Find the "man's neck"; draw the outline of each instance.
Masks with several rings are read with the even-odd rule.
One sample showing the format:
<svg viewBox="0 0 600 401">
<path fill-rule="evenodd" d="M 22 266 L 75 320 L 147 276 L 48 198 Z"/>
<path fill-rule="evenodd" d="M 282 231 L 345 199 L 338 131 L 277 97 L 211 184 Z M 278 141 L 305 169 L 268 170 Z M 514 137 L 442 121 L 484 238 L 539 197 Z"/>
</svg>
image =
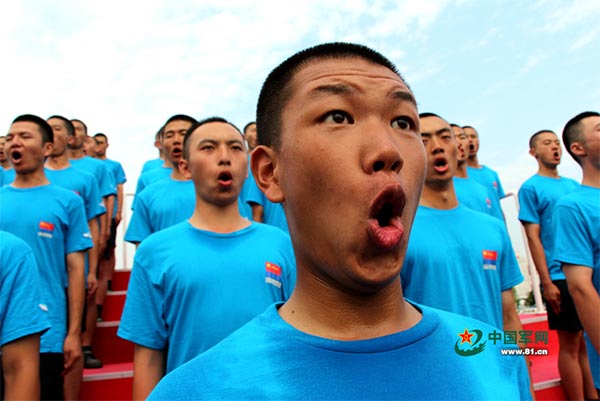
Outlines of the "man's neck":
<svg viewBox="0 0 600 401">
<path fill-rule="evenodd" d="M 248 220 L 240 215 L 238 204 L 237 200 L 231 204 L 223 206 L 219 205 L 215 205 L 204 201 L 197 194 L 196 199 L 196 204 L 194 212 L 190 220 L 190 224 L 196 228 L 207 231 L 224 234 L 232 233 L 243 229 L 251 224 Z"/>
<path fill-rule="evenodd" d="M 550 167 L 540 163 L 539 166 L 537 174 L 544 177 L 556 178 L 560 178 L 558 171 L 556 166 Z"/>
<path fill-rule="evenodd" d="M 436 209 L 445 210 L 456 208 L 458 204 L 454 188 L 453 181 L 451 179 L 447 182 L 437 184 L 424 184 L 419 205 Z"/>
<path fill-rule="evenodd" d="M 172 171 L 170 176 L 173 180 L 178 181 L 188 181 L 188 180 L 185 176 L 181 174 L 178 168 L 172 168 Z"/>
<path fill-rule="evenodd" d="M 418 323 L 422 317 L 420 313 L 403 299 L 399 278 L 381 290 L 373 293 L 358 294 L 354 292 L 343 291 L 331 285 L 328 280 L 317 277 L 312 273 L 312 269 L 302 268 L 302 263 L 298 260 L 297 279 L 295 290 L 289 300 L 278 310 L 282 319 L 300 331 L 319 337 L 337 340 L 348 341 L 370 339 L 400 332 L 409 329 Z"/>
<path fill-rule="evenodd" d="M 600 188 L 600 170 L 589 163 L 584 163 L 583 168 L 583 174 L 582 185 L 584 185 L 596 188 Z"/>
<path fill-rule="evenodd" d="M 65 152 L 61 155 L 55 156 L 51 156 L 47 159 L 45 163 L 45 167 L 51 170 L 62 170 L 67 168 L 70 166 L 70 162 Z"/>
<path fill-rule="evenodd" d="M 467 164 L 465 159 L 464 161 L 459 161 L 457 167 L 457 169 L 455 173 L 455 176 L 461 178 L 468 178 L 467 168 Z"/>
<path fill-rule="evenodd" d="M 86 156 L 84 152 L 83 153 L 83 148 L 75 149 L 69 148 L 67 151 L 67 155 L 69 159 L 80 159 Z"/>
<path fill-rule="evenodd" d="M 0 167 L 5 170 L 11 169 L 10 168 L 10 163 L 9 165 L 8 161 L 5 161 L 0 163 Z"/>
<path fill-rule="evenodd" d="M 31 188 L 46 185 L 50 183 L 45 174 L 43 166 L 36 171 L 29 173 L 21 174 L 17 173 L 14 181 L 11 185 L 17 188 Z"/>
<path fill-rule="evenodd" d="M 474 157 L 470 157 L 467 159 L 467 163 L 468 167 L 476 168 L 480 168 L 483 167 L 479 164 L 477 156 L 472 156 Z"/>
</svg>

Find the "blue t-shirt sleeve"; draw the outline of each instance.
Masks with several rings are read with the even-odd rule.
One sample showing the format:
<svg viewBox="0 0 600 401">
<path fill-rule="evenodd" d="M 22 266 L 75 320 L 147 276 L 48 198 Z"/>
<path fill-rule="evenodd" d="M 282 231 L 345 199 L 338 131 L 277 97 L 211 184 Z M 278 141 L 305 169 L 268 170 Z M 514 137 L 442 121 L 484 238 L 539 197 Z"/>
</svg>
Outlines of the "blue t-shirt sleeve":
<svg viewBox="0 0 600 401">
<path fill-rule="evenodd" d="M 496 174 L 497 190 L 499 198 L 501 198 L 505 197 L 506 194 L 505 193 L 498 175 Z"/>
<path fill-rule="evenodd" d="M 164 289 L 162 281 L 162 272 L 157 268 L 157 264 L 152 255 L 152 247 L 145 247 L 143 243 L 136 253 L 125 304 L 118 332 L 118 336 L 139 345 L 149 348 L 160 350 L 164 349 L 167 341 L 167 331 L 166 324 L 163 318 L 163 306 L 165 302 Z"/>
<path fill-rule="evenodd" d="M 132 243 L 140 243 L 153 232 L 149 214 L 149 210 L 146 199 L 143 192 L 138 196 L 138 200 L 136 203 L 136 208 L 129 223 L 125 237 L 125 240 Z"/>
<path fill-rule="evenodd" d="M 507 231 L 503 225 L 500 229 L 502 234 L 503 239 L 502 264 L 500 267 L 501 291 L 505 291 L 512 288 L 522 282 L 524 278 L 522 274 Z"/>
<path fill-rule="evenodd" d="M 570 204 L 564 203 L 559 201 L 555 207 L 553 218 L 553 225 L 555 236 L 554 260 L 563 263 L 586 266 L 592 268 L 594 265 L 593 257 L 594 253 L 592 248 L 593 240 L 585 223 L 585 221 L 579 210 Z"/>
<path fill-rule="evenodd" d="M 127 181 L 126 178 L 125 172 L 121 164 L 117 162 L 115 162 L 115 174 L 116 184 L 123 184 Z"/>
<path fill-rule="evenodd" d="M 537 197 L 536 193 L 532 187 L 523 185 L 518 193 L 519 205 L 519 221 L 526 222 L 536 224 L 540 224 L 540 218 L 539 214 L 537 210 Z"/>
<path fill-rule="evenodd" d="M 12 341 L 28 335 L 45 331 L 50 327 L 47 310 L 43 306 L 43 302 L 37 267 L 33 253 L 29 247 L 22 241 L 11 241 L 2 235 L 0 247 L 0 284 L 0 341 L 0 347 Z"/>
<path fill-rule="evenodd" d="M 246 195 L 246 199 L 245 199 L 247 203 L 254 203 L 260 205 L 264 207 L 266 202 L 266 198 L 264 194 L 260 190 L 254 180 L 248 182 L 248 186 Z"/>
<path fill-rule="evenodd" d="M 98 182 L 95 177 L 91 176 L 88 187 L 89 187 L 89 205 L 87 209 L 87 216 L 88 220 L 106 213 L 106 210 L 103 203 L 100 195 Z"/>
<path fill-rule="evenodd" d="M 75 194 L 68 206 L 68 211 L 69 225 L 66 232 L 65 243 L 65 249 L 67 254 L 75 252 L 84 251 L 93 247 L 91 236 L 85 215 L 85 210 L 82 199 Z"/>
</svg>

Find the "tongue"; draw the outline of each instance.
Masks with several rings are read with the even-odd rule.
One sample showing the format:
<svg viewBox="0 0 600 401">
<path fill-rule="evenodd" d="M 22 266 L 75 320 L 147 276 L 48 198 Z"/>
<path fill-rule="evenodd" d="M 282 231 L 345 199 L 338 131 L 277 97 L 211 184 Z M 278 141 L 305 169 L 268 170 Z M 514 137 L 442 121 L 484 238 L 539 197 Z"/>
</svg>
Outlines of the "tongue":
<svg viewBox="0 0 600 401">
<path fill-rule="evenodd" d="M 442 173 L 446 172 L 448 170 L 449 166 L 447 163 L 446 165 L 440 166 L 434 166 L 434 168 L 437 172 Z"/>
<path fill-rule="evenodd" d="M 376 219 L 370 219 L 367 229 L 370 238 L 377 247 L 387 249 L 398 245 L 402 237 L 404 230 L 399 218 L 395 217 L 390 221 L 390 225 L 382 227 Z"/>
</svg>

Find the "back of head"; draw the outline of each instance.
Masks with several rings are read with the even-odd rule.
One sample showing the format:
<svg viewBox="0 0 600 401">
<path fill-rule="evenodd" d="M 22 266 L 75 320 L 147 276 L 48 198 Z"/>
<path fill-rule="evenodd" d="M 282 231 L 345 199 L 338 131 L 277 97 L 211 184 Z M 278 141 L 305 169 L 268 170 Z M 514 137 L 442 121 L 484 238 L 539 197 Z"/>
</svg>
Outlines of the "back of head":
<svg viewBox="0 0 600 401">
<path fill-rule="evenodd" d="M 360 58 L 373 63 L 378 64 L 390 69 L 402 79 L 394 64 L 381 54 L 365 46 L 351 43 L 336 42 L 318 45 L 301 51 L 293 55 L 284 61 L 270 73 L 263 84 L 259 96 L 257 107 L 257 120 L 256 118 L 258 140 L 259 144 L 278 148 L 281 140 L 280 136 L 282 120 L 282 111 L 291 94 L 290 83 L 298 70 L 315 60 L 321 60 L 351 58 Z"/>
<path fill-rule="evenodd" d="M 599 117 L 600 115 L 598 112 L 587 111 L 581 113 L 570 119 L 564 127 L 562 137 L 564 145 L 566 149 L 571 156 L 577 163 L 581 165 L 581 160 L 573 153 L 571 149 L 571 145 L 576 142 L 583 142 L 584 140 L 582 122 L 585 119 L 591 117 Z"/>
<path fill-rule="evenodd" d="M 12 123 L 25 122 L 30 122 L 36 124 L 38 127 L 42 137 L 42 144 L 49 142 L 53 144 L 54 138 L 52 129 L 48 123 L 43 119 L 35 115 L 29 114 L 25 114 L 19 116 L 14 119 Z"/>
</svg>

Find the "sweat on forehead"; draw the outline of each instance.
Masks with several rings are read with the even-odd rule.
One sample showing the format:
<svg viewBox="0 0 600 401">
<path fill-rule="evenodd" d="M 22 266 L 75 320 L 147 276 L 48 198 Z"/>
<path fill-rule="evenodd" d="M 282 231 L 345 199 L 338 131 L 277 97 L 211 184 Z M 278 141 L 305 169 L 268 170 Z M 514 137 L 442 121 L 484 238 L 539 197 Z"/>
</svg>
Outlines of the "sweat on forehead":
<svg viewBox="0 0 600 401">
<path fill-rule="evenodd" d="M 326 60 L 359 58 L 387 68 L 405 82 L 393 63 L 381 54 L 365 46 L 351 43 L 334 42 L 318 45 L 301 51 L 291 56 L 274 69 L 268 76 L 263 84 L 257 106 L 257 134 L 259 144 L 274 147 L 280 146 L 281 114 L 285 105 L 291 96 L 290 83 L 298 71 L 313 62 Z"/>
</svg>

